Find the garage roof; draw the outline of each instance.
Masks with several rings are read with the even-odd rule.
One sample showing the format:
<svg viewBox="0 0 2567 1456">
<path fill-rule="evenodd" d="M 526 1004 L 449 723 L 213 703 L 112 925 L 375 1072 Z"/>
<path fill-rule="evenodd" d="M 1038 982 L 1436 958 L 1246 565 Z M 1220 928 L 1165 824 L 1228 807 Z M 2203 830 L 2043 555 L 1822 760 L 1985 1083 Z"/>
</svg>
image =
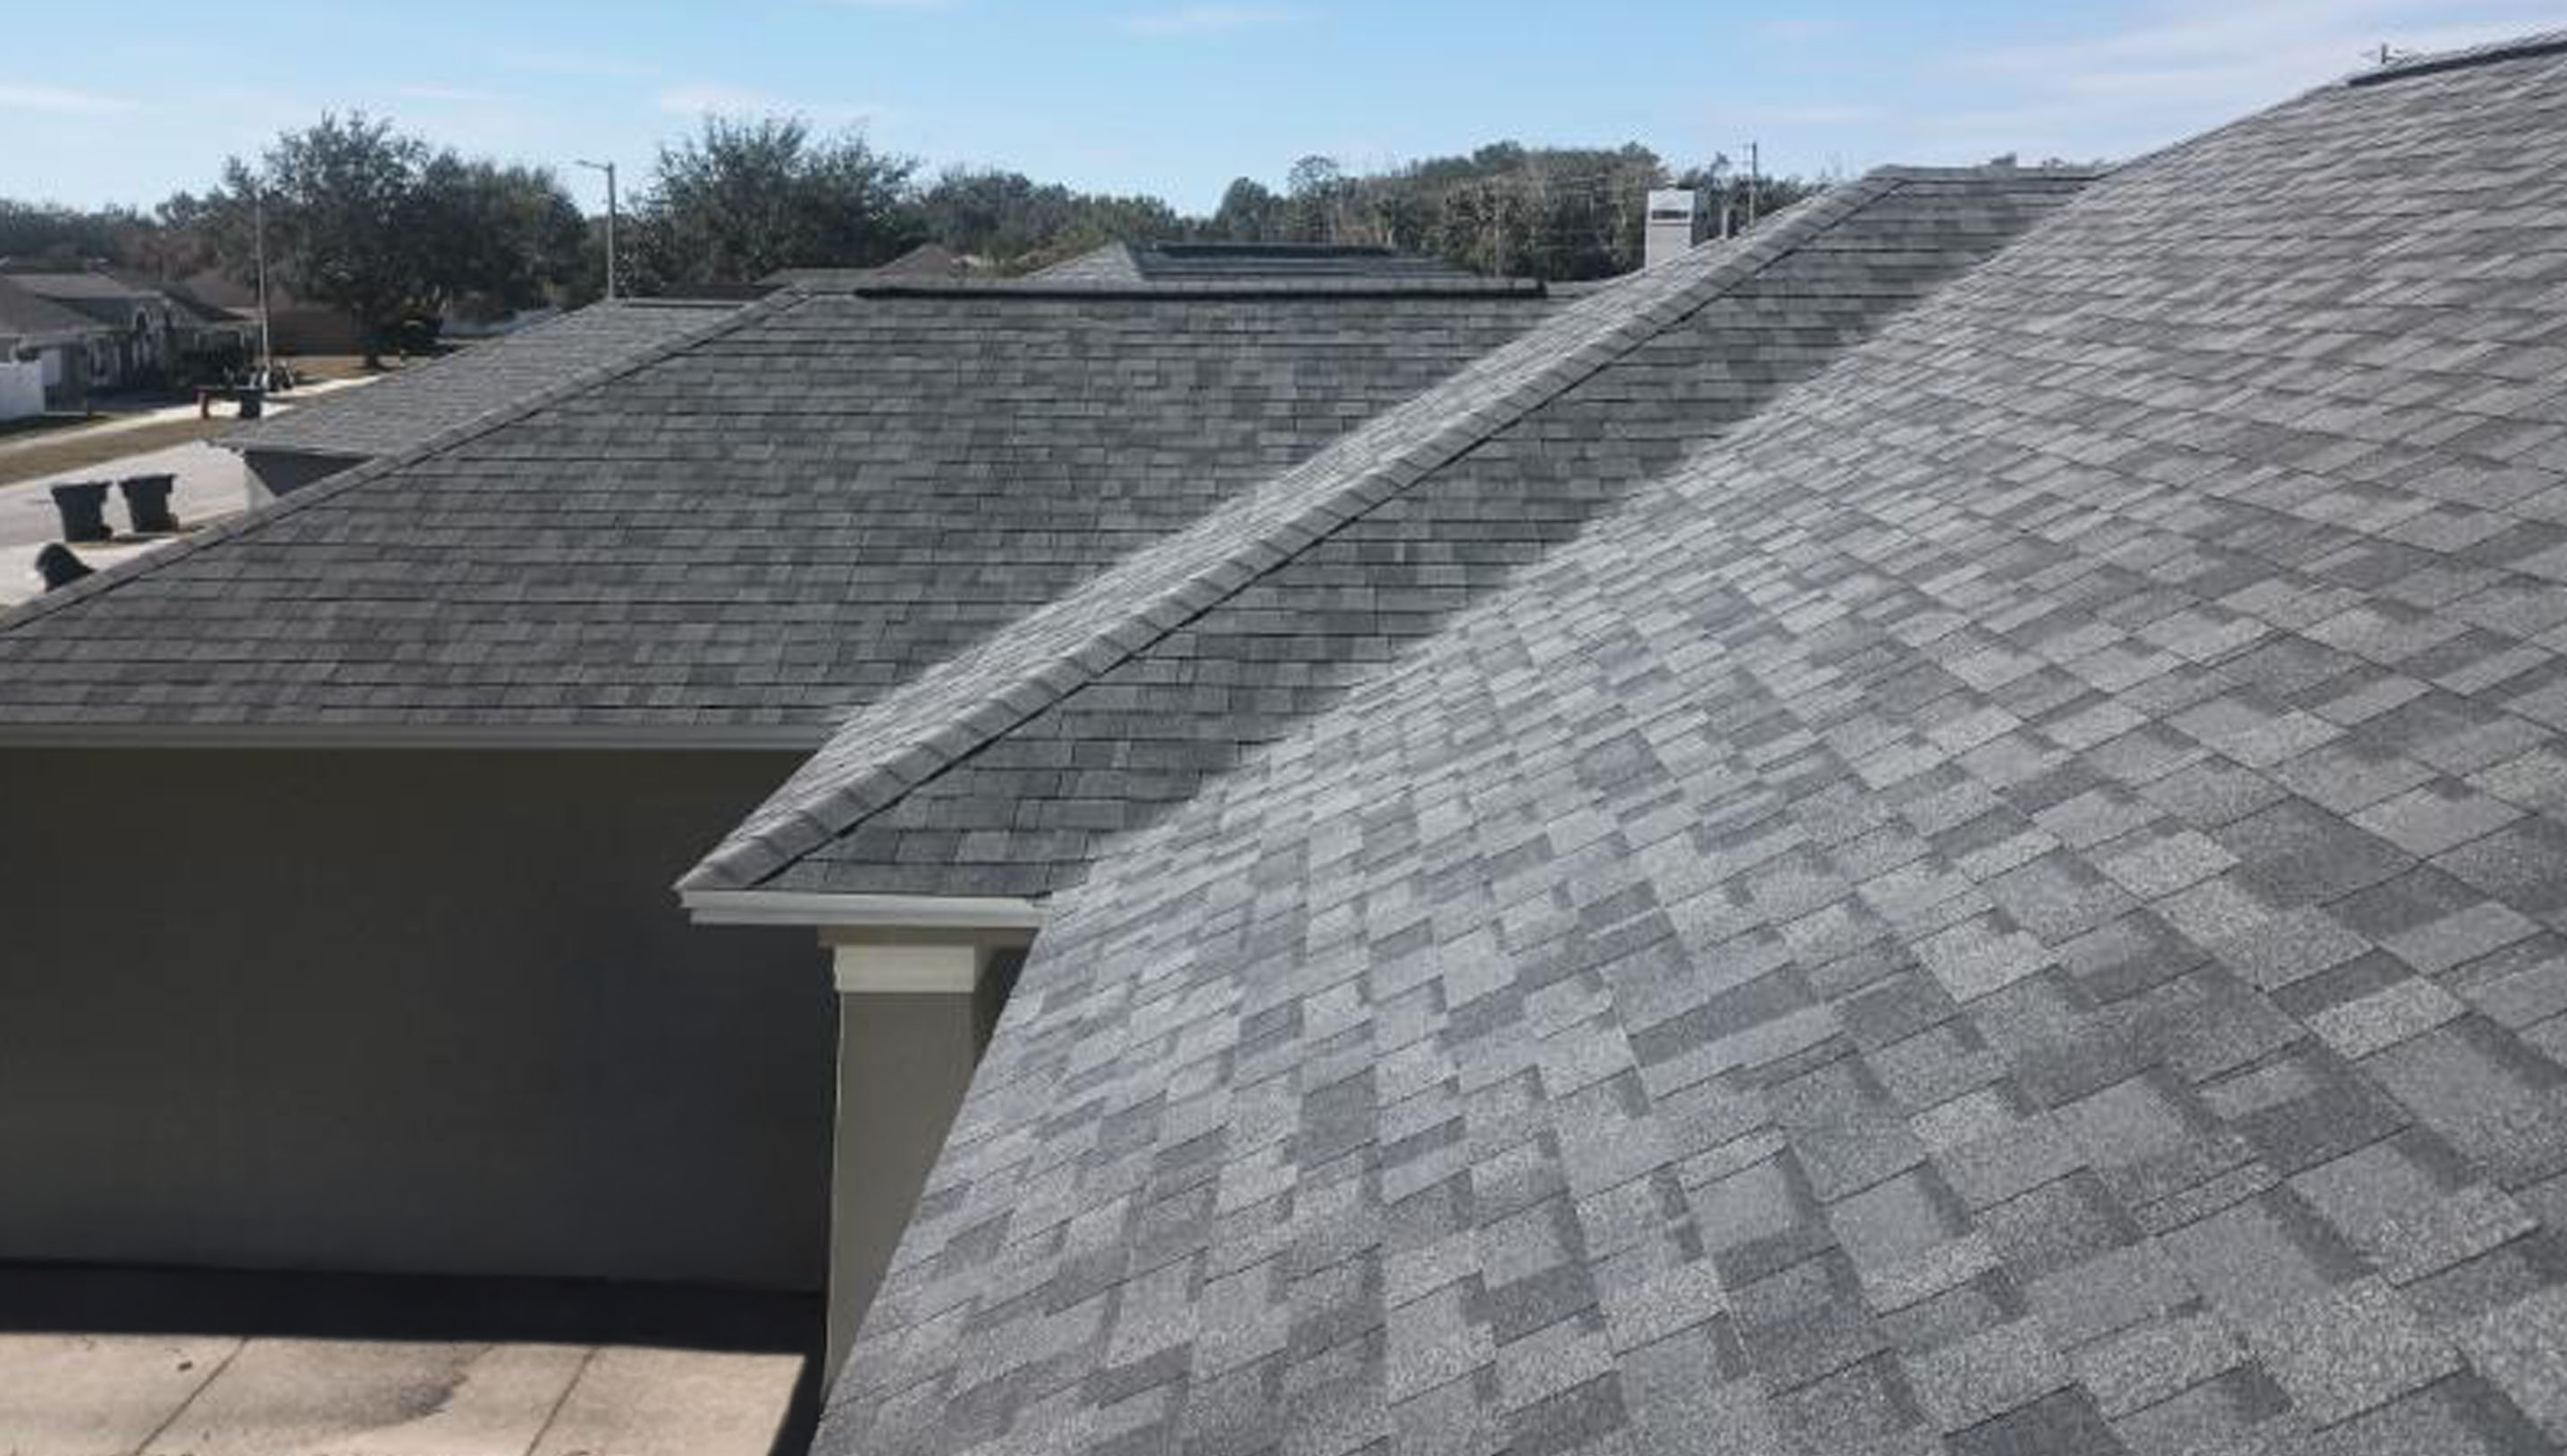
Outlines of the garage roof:
<svg viewBox="0 0 2567 1456">
<path fill-rule="evenodd" d="M 567 380 L 610 369 L 698 332 L 737 305 L 687 300 L 627 300 L 594 304 L 377 380 L 364 389 L 331 395 L 224 435 L 217 441 L 232 448 L 300 452 L 363 458 L 407 450 L 496 412 L 506 412 Z"/>
<path fill-rule="evenodd" d="M 886 282 L 789 290 L 735 311 L 684 310 L 686 331 L 499 413 L 484 413 L 242 518 L 0 616 L 0 732 L 264 733 L 518 730 L 542 733 L 760 736 L 814 743 L 850 710 L 1294 462 L 1522 331 L 1550 307 L 1538 285 L 1430 280 L 1411 286 L 1056 287 Z M 479 350 L 426 372 L 462 371 Z M 334 438 L 321 422 L 299 438 Z"/>
</svg>

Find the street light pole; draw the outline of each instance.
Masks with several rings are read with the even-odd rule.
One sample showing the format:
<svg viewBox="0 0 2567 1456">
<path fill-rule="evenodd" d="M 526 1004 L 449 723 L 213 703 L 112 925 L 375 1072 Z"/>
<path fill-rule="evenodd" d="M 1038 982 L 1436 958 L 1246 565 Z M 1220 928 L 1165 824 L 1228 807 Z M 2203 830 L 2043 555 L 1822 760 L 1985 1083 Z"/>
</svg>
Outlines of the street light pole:
<svg viewBox="0 0 2567 1456">
<path fill-rule="evenodd" d="M 263 188 L 253 187 L 254 242 L 260 337 L 259 360 L 259 377 L 262 387 L 273 367 L 263 209 Z"/>
<path fill-rule="evenodd" d="M 611 301 L 619 296 L 616 236 L 618 215 L 616 162 L 579 159 L 576 164 L 603 172 L 606 178 L 608 207 L 606 239 L 606 263 L 607 267 L 606 298 Z"/>
</svg>

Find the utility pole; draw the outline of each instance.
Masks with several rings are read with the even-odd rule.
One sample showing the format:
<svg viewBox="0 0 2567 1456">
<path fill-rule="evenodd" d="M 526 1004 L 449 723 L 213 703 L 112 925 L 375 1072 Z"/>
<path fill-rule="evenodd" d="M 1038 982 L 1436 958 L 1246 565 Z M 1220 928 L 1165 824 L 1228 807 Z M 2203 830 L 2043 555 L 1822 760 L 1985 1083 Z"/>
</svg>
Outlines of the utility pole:
<svg viewBox="0 0 2567 1456">
<path fill-rule="evenodd" d="M 608 204 L 606 238 L 606 298 L 610 301 L 617 299 L 619 294 L 616 232 L 618 219 L 617 172 L 616 162 L 577 159 L 578 165 L 603 172 L 606 179 Z"/>
<path fill-rule="evenodd" d="M 273 368 L 263 208 L 263 187 L 253 184 L 254 251 L 259 323 L 259 382 L 263 389 Z"/>
<path fill-rule="evenodd" d="M 1746 227 L 1751 230 L 1757 221 L 1760 200 L 1759 193 L 1760 177 L 1759 143 L 1751 140 L 1747 145 L 1748 157 L 1746 207 Z"/>
</svg>

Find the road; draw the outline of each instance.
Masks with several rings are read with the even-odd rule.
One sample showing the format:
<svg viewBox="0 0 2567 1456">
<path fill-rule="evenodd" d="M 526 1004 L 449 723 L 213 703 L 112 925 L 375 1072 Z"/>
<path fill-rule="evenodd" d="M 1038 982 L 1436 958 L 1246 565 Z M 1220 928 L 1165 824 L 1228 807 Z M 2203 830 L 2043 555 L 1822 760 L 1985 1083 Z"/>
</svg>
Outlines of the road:
<svg viewBox="0 0 2567 1456">
<path fill-rule="evenodd" d="M 0 610 L 42 592 L 33 561 L 43 546 L 60 538 L 60 519 L 50 498 L 50 485 L 69 480 L 117 479 L 140 474 L 168 473 L 177 477 L 171 505 L 184 525 L 201 525 L 242 512 L 248 505 L 246 470 L 236 454 L 199 440 L 135 453 L 0 485 Z M 20 441 L 0 442 L 0 459 L 13 450 L 52 449 L 81 440 L 114 438 L 117 435 L 175 420 L 193 420 L 196 407 L 185 405 L 118 417 L 73 431 L 49 433 Z M 139 555 L 175 538 L 161 537 L 76 547 L 84 560 L 100 568 Z M 297 402 L 372 382 L 372 377 L 307 384 L 296 395 Z M 109 523 L 122 529 L 128 525 L 122 495 L 111 492 Z M 287 413 L 294 403 L 270 399 L 270 413 Z"/>
<path fill-rule="evenodd" d="M 64 480 L 113 479 L 147 473 L 171 473 L 178 479 L 171 504 L 183 524 L 196 525 L 239 513 L 247 504 L 245 468 L 236 454 L 207 443 L 191 442 L 133 455 L 23 483 L 0 486 L 0 607 L 39 593 L 42 585 L 33 564 L 41 547 L 60 538 L 60 522 L 48 486 Z M 102 567 L 141 553 L 168 539 L 150 542 L 121 542 L 99 547 L 75 547 L 84 559 Z M 110 524 L 125 528 L 124 498 L 112 492 L 109 507 Z"/>
</svg>

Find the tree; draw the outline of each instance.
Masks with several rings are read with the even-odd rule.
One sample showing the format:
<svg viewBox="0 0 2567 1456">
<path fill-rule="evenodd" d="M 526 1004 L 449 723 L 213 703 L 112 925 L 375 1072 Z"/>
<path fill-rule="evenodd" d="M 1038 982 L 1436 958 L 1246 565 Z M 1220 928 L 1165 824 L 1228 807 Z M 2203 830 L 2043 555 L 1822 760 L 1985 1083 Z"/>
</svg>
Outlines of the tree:
<svg viewBox="0 0 2567 1456">
<path fill-rule="evenodd" d="M 440 306 L 482 316 L 497 316 L 547 302 L 556 286 L 580 273 L 587 223 L 552 171 L 439 153 L 429 158 L 420 175 L 415 243 L 424 251 L 421 278 Z"/>
<path fill-rule="evenodd" d="M 634 207 L 636 280 L 645 289 L 683 282 L 749 282 L 786 267 L 867 267 L 887 261 L 925 238 L 910 192 L 916 161 L 876 151 L 856 133 L 816 138 L 802 120 L 789 118 L 735 119 L 709 117 L 699 135 L 661 147 L 652 179 Z"/>
<path fill-rule="evenodd" d="M 464 158 L 396 131 L 391 123 L 356 113 L 282 135 L 255 165 L 235 156 L 226 163 L 221 187 L 200 199 L 180 194 L 164 206 L 167 214 L 202 232 L 227 271 L 245 281 L 252 276 L 262 224 L 271 277 L 299 295 L 346 312 L 358 321 L 370 367 L 399 330 L 433 329 L 450 307 L 473 307 L 495 312 L 541 303 L 578 268 L 584 222 L 556 176 L 548 170 Z"/>
<path fill-rule="evenodd" d="M 418 308 L 425 290 L 425 252 L 413 233 L 421 218 L 420 177 L 431 156 L 427 146 L 360 112 L 343 119 L 331 114 L 309 129 L 283 134 L 255 167 L 236 156 L 227 162 L 221 189 L 209 202 L 218 219 L 216 236 L 230 270 L 243 275 L 255 242 L 252 219 L 262 213 L 271 268 L 295 293 L 349 313 L 361 326 L 368 366 L 378 365 L 385 339 Z"/>
<path fill-rule="evenodd" d="M 1282 231 L 1284 201 L 1271 189 L 1251 177 L 1241 176 L 1234 179 L 1225 190 L 1209 225 L 1208 231 L 1220 239 L 1236 241 L 1257 241 L 1269 239 Z"/>
<path fill-rule="evenodd" d="M 131 208 L 118 207 L 84 210 L 53 204 L 0 198 L 0 258 L 60 268 L 77 268 L 93 261 L 130 262 L 141 235 L 151 229 L 151 221 Z"/>
</svg>

